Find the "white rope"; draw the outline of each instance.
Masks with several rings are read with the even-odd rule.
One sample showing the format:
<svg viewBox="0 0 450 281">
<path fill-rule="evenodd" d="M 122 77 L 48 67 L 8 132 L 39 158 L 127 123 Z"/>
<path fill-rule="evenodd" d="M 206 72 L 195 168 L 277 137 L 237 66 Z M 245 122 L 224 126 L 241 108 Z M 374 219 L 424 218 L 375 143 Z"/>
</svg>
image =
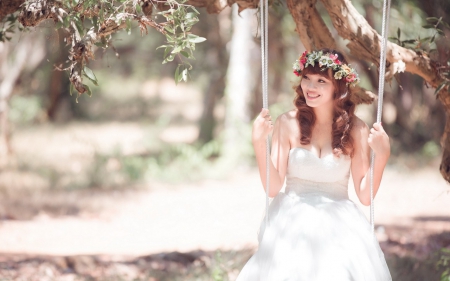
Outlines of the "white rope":
<svg viewBox="0 0 450 281">
<path fill-rule="evenodd" d="M 387 29 L 389 25 L 389 16 L 390 10 L 391 0 L 384 0 L 383 8 L 382 29 L 382 40 L 380 54 L 380 67 L 378 93 L 377 123 L 381 122 L 384 89 L 385 83 L 386 56 L 387 40 Z M 374 217 L 373 182 L 374 168 L 375 156 L 373 150 L 371 152 L 370 177 L 370 219 L 371 223 L 372 233 L 374 232 Z"/>
<path fill-rule="evenodd" d="M 268 8 L 268 0 L 260 0 L 260 23 L 261 45 L 261 57 L 262 79 L 262 88 L 263 104 L 263 108 L 268 109 L 268 94 L 267 90 L 268 82 L 267 74 L 268 68 Z M 269 194 L 270 172 L 270 141 L 268 136 L 266 140 L 266 216 L 265 214 L 266 225 L 268 225 Z"/>
</svg>

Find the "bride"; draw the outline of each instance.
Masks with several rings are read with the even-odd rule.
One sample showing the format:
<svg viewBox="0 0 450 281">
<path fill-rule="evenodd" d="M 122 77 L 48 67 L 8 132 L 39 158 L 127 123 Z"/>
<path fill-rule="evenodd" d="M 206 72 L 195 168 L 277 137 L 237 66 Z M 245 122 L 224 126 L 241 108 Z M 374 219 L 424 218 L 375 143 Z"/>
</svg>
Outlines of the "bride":
<svg viewBox="0 0 450 281">
<path fill-rule="evenodd" d="M 349 66 L 341 53 L 329 48 L 311 52 L 305 51 L 294 64 L 294 73 L 302 79 L 296 88 L 295 109 L 280 115 L 273 126 L 270 113 L 264 108 L 254 122 L 252 140 L 262 182 L 266 185 L 266 138 L 273 130 L 271 151 L 269 196 L 274 198 L 269 208 L 269 222 L 262 221 L 258 236 L 259 248 L 242 269 L 237 279 L 239 281 L 323 281 L 327 280 L 344 281 L 381 281 L 392 280 L 384 256 L 367 220 L 361 211 L 348 197 L 348 179 L 351 171 L 356 193 L 362 205 L 370 206 L 370 148 L 375 152 L 373 191 L 375 196 L 379 188 L 383 172 L 390 155 L 389 139 L 381 124 L 375 123 L 371 129 L 354 114 L 355 104 L 351 101 L 349 88 L 360 82 L 356 71 Z M 286 179 L 285 193 L 280 191 Z"/>
</svg>

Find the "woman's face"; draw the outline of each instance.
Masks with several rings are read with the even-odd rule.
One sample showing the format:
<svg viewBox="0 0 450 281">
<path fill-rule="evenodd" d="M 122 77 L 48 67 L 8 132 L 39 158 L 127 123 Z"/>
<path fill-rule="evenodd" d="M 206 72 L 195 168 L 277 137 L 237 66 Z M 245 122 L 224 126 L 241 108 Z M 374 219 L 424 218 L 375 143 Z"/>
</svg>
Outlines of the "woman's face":
<svg viewBox="0 0 450 281">
<path fill-rule="evenodd" d="M 301 83 L 301 87 L 306 100 L 307 105 L 311 107 L 317 107 L 326 104 L 333 103 L 334 89 L 333 82 L 329 79 L 321 75 L 317 74 L 305 74 L 302 78 Z"/>
</svg>

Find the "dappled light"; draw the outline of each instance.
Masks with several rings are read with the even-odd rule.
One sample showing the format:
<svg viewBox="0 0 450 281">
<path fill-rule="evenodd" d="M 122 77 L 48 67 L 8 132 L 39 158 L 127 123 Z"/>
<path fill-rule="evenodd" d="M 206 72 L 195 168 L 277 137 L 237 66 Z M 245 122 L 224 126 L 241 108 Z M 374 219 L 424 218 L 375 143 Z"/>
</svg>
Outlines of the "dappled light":
<svg viewBox="0 0 450 281">
<path fill-rule="evenodd" d="M 362 204 L 355 191 L 352 175 L 342 180 L 320 185 L 299 178 L 289 179 L 290 189 L 284 184 L 279 195 L 270 201 L 273 215 L 270 228 L 264 222 L 265 195 L 252 142 L 252 125 L 262 106 L 260 32 L 256 15 L 256 2 L 228 1 L 83 1 L 47 2 L 0 0 L 10 4 L 0 9 L 0 280 L 44 280 L 234 281 L 258 250 L 263 256 L 264 270 L 249 269 L 249 277 L 298 266 L 298 280 L 303 276 L 319 276 L 317 281 L 330 280 L 359 270 L 349 261 L 346 268 L 333 263 L 343 251 L 353 253 L 361 267 L 376 264 L 360 253 L 377 253 L 367 242 L 374 237 L 361 230 L 370 218 L 370 208 Z M 390 155 L 375 202 L 375 236 L 394 281 L 450 280 L 450 156 L 450 39 L 450 3 L 437 0 L 392 2 L 382 124 L 389 138 Z M 357 88 L 350 88 L 357 104 L 355 114 L 371 128 L 375 120 L 379 46 L 376 31 L 381 29 L 381 0 L 339 1 L 322 0 L 311 6 L 304 1 L 272 1 L 269 11 L 268 98 L 270 115 L 274 123 L 280 115 L 294 108 L 295 89 L 302 78 L 294 75 L 292 63 L 306 49 L 327 43 L 342 51 L 361 79 Z M 290 168 L 306 177 L 314 175 L 322 166 L 313 161 L 315 152 L 289 147 L 290 160 L 294 152 L 308 159 L 308 170 L 291 163 Z M 351 162 L 341 166 L 328 164 L 318 177 L 325 179 L 348 168 Z M 328 272 L 307 272 L 308 265 L 325 264 Z M 267 277 L 270 281 L 280 281 L 282 273 Z M 353 245 L 345 250 L 337 241 Z M 307 259 L 306 256 L 320 256 L 321 260 Z M 336 3 L 342 4 L 342 10 L 335 11 Z M 315 192 L 321 196 L 304 199 Z M 353 217 L 357 208 L 362 216 Z"/>
</svg>

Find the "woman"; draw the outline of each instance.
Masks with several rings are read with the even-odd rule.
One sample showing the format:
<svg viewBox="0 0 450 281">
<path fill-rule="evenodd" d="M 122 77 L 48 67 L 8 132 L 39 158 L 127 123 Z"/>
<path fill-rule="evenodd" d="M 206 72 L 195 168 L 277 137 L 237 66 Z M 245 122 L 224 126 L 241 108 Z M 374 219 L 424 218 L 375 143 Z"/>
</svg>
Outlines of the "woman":
<svg viewBox="0 0 450 281">
<path fill-rule="evenodd" d="M 262 222 L 258 238 L 259 248 L 244 267 L 238 277 L 237 281 L 319 281 L 326 280 L 359 281 L 368 280 L 379 281 L 392 280 L 384 256 L 367 220 L 361 211 L 348 197 L 348 179 L 351 172 L 357 196 L 363 205 L 370 206 L 370 147 L 375 152 L 373 191 L 375 196 L 379 188 L 383 172 L 390 155 L 389 139 L 381 124 L 376 123 L 370 130 L 364 122 L 354 115 L 355 105 L 351 100 L 349 88 L 360 82 L 356 71 L 348 65 L 342 54 L 334 50 L 324 49 L 305 53 L 294 63 L 294 73 L 302 79 L 296 90 L 297 95 L 294 101 L 296 109 L 278 116 L 274 128 L 268 110 L 263 109 L 254 122 L 252 140 L 262 182 L 266 185 L 266 157 L 265 140 L 273 129 L 270 169 L 269 196 L 274 198 L 269 208 L 269 223 Z M 286 180 L 285 192 L 279 192 Z"/>
</svg>

